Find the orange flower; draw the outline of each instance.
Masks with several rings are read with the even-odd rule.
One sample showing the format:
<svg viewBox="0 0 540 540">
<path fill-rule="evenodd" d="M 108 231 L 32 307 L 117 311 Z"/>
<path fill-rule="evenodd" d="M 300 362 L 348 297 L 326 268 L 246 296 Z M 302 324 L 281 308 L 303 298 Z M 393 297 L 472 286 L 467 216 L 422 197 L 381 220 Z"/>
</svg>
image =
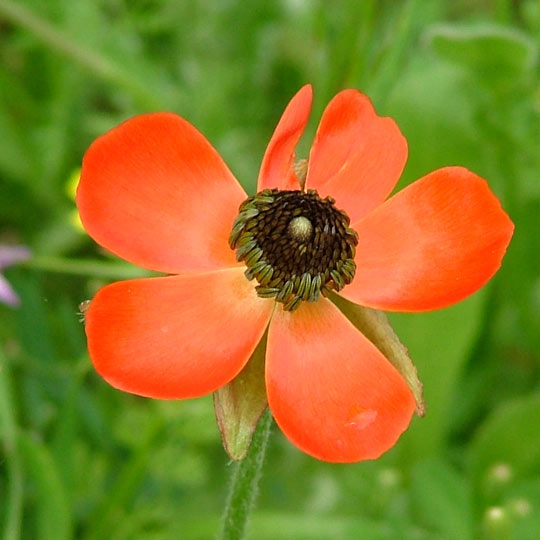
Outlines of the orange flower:
<svg viewBox="0 0 540 540">
<path fill-rule="evenodd" d="M 356 90 L 340 91 L 325 110 L 310 153 L 305 177 L 294 166 L 294 150 L 306 124 L 313 99 L 309 84 L 293 96 L 268 145 L 258 177 L 258 196 L 249 198 L 210 143 L 184 119 L 168 112 L 144 115 L 130 119 L 96 140 L 85 155 L 76 201 L 86 230 L 99 244 L 128 261 L 171 276 L 116 282 L 98 291 L 85 316 L 90 356 L 97 371 L 113 386 L 124 391 L 159 399 L 182 399 L 206 395 L 228 383 L 242 370 L 267 329 L 266 383 L 269 406 L 278 425 L 293 443 L 312 456 L 328 461 L 349 462 L 375 458 L 393 446 L 410 421 L 416 403 L 404 379 L 378 349 L 353 326 L 331 300 L 331 289 L 356 304 L 392 311 L 422 311 L 445 307 L 465 298 L 485 284 L 499 268 L 514 227 L 484 180 L 462 167 L 449 167 L 434 171 L 385 201 L 399 178 L 407 158 L 407 143 L 393 119 L 377 116 L 369 99 Z"/>
</svg>

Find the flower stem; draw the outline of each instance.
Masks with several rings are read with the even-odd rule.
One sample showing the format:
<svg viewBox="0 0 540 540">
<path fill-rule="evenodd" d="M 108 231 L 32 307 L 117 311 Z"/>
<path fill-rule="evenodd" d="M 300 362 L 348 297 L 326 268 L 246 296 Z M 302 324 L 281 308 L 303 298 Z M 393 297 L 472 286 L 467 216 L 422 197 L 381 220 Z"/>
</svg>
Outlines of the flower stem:
<svg viewBox="0 0 540 540">
<path fill-rule="evenodd" d="M 23 475 L 22 466 L 16 443 L 17 428 L 16 423 L 16 414 L 6 360 L 4 359 L 0 349 L 0 443 L 4 452 L 7 475 L 4 503 L 5 508 L 4 527 L 2 535 L 2 540 L 15 540 L 20 538 L 22 522 L 23 500 Z"/>
<path fill-rule="evenodd" d="M 222 529 L 218 540 L 242 540 L 245 535 L 248 519 L 258 491 L 258 485 L 272 423 L 272 417 L 268 409 L 262 416 L 252 439 L 251 446 L 245 459 L 235 464 L 231 479 L 230 487 L 222 523 Z"/>
<path fill-rule="evenodd" d="M 131 279 L 156 275 L 155 273 L 133 266 L 126 264 L 96 260 L 80 260 L 49 256 L 43 256 L 35 255 L 30 259 L 19 265 L 43 271 L 83 276 L 88 276 L 105 279 Z"/>
<path fill-rule="evenodd" d="M 376 99 L 377 107 L 383 110 L 386 102 L 394 86 L 393 81 L 398 80 L 400 72 L 405 64 L 406 52 L 418 31 L 418 21 L 422 20 L 423 13 L 422 10 L 425 9 L 425 3 L 420 0 L 408 0 L 402 7 L 395 27 L 391 45 L 386 52 L 380 65 L 380 68 L 368 86 L 368 94 Z"/>
</svg>

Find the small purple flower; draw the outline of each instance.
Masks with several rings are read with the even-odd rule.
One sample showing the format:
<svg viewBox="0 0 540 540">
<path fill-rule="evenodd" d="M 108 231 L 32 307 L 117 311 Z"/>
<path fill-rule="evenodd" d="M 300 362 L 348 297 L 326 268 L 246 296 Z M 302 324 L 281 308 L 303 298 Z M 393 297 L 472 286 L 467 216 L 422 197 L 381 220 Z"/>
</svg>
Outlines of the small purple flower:
<svg viewBox="0 0 540 540">
<path fill-rule="evenodd" d="M 2 275 L 1 271 L 5 268 L 26 260 L 32 255 L 29 249 L 23 246 L 0 246 L 0 302 L 13 306 L 17 306 L 20 302 L 19 298 L 4 276 Z"/>
</svg>

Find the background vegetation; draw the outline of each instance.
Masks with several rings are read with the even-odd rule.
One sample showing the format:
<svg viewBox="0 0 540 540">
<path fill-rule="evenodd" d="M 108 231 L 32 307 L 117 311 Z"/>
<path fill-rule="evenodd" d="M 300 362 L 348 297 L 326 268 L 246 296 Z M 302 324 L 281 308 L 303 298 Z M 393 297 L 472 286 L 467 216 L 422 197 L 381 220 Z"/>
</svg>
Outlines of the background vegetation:
<svg viewBox="0 0 540 540">
<path fill-rule="evenodd" d="M 424 382 L 428 411 L 426 419 L 417 419 L 395 449 L 378 461 L 343 466 L 320 463 L 297 451 L 275 428 L 249 533 L 255 539 L 495 539 L 538 540 L 540 528 L 540 274 L 539 270 L 540 142 L 540 4 L 535 0 L 382 1 L 370 0 L 181 1 L 169 0 L 0 0 L 0 243 L 29 245 L 35 258 L 5 273 L 23 300 L 17 310 L 0 304 L 0 537 L 7 539 L 208 539 L 218 531 L 231 467 L 219 441 L 210 397 L 184 402 L 157 402 L 117 392 L 101 380 L 90 367 L 76 306 L 106 282 L 135 275 L 139 271 L 107 256 L 74 224 L 69 179 L 79 165 L 84 151 L 95 137 L 133 114 L 168 109 L 185 116 L 209 138 L 247 189 L 253 191 L 261 155 L 285 104 L 303 83 L 313 82 L 316 99 L 309 132 L 302 146 L 305 154 L 324 105 L 338 90 L 352 85 L 371 95 L 379 113 L 395 117 L 409 141 L 410 157 L 401 186 L 440 166 L 462 164 L 487 178 L 516 224 L 516 232 L 502 269 L 489 286 L 460 305 L 434 313 L 392 317 L 399 335 L 409 347 Z"/>
</svg>

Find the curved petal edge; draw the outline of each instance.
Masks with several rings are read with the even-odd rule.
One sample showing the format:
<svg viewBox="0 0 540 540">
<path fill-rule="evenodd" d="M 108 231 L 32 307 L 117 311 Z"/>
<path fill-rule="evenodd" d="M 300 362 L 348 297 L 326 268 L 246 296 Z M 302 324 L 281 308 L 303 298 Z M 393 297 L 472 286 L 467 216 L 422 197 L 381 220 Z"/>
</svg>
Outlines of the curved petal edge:
<svg viewBox="0 0 540 540">
<path fill-rule="evenodd" d="M 85 153 L 76 199 L 82 223 L 92 238 L 102 246 L 118 256 L 143 267 L 166 273 L 174 273 L 211 270 L 239 265 L 228 245 L 228 237 L 239 206 L 247 196 L 217 152 L 202 134 L 183 118 L 171 113 L 152 113 L 131 118 L 97 139 Z"/>
<path fill-rule="evenodd" d="M 92 301 L 85 317 L 89 354 L 97 372 L 114 387 L 127 392 L 159 399 L 182 399 L 205 395 L 225 385 L 237 375 L 249 359 L 263 335 L 271 315 L 273 302 L 258 298 L 251 283 L 246 280 L 242 270 L 235 268 L 201 274 L 141 279 L 117 282 L 100 289 Z"/>
<path fill-rule="evenodd" d="M 340 292 L 341 296 L 356 303 L 379 309 L 394 311 L 427 311 L 449 306 L 467 297 L 486 284 L 499 268 L 513 233 L 514 225 L 484 179 L 462 167 L 446 167 L 433 172 L 410 185 L 352 226 L 359 236 L 355 259 L 357 268 L 354 280 Z"/>
<path fill-rule="evenodd" d="M 292 99 L 287 106 L 271 138 L 263 158 L 258 179 L 257 192 L 266 189 L 294 190 L 299 189 L 299 183 L 293 168 L 295 156 L 294 150 L 306 126 L 311 109 L 312 99 L 312 88 L 309 84 L 302 87 Z"/>
<path fill-rule="evenodd" d="M 322 299 L 314 303 L 305 302 L 292 314 L 277 307 L 270 323 L 266 359 L 266 380 L 269 405 L 277 423 L 292 443 L 311 456 L 330 462 L 353 462 L 376 458 L 392 447 L 409 424 L 415 409 L 415 399 L 403 377 L 371 342 L 361 334 L 329 300 Z"/>
<path fill-rule="evenodd" d="M 406 162 L 408 154 L 407 142 L 393 118 L 378 116 L 369 98 L 356 89 L 347 89 L 339 93 L 332 99 L 323 113 L 311 151 L 306 182 L 307 187 L 316 189 L 321 197 L 330 196 L 336 200 L 336 206 L 346 211 L 353 223 L 383 202 L 395 186 L 400 177 Z"/>
</svg>

